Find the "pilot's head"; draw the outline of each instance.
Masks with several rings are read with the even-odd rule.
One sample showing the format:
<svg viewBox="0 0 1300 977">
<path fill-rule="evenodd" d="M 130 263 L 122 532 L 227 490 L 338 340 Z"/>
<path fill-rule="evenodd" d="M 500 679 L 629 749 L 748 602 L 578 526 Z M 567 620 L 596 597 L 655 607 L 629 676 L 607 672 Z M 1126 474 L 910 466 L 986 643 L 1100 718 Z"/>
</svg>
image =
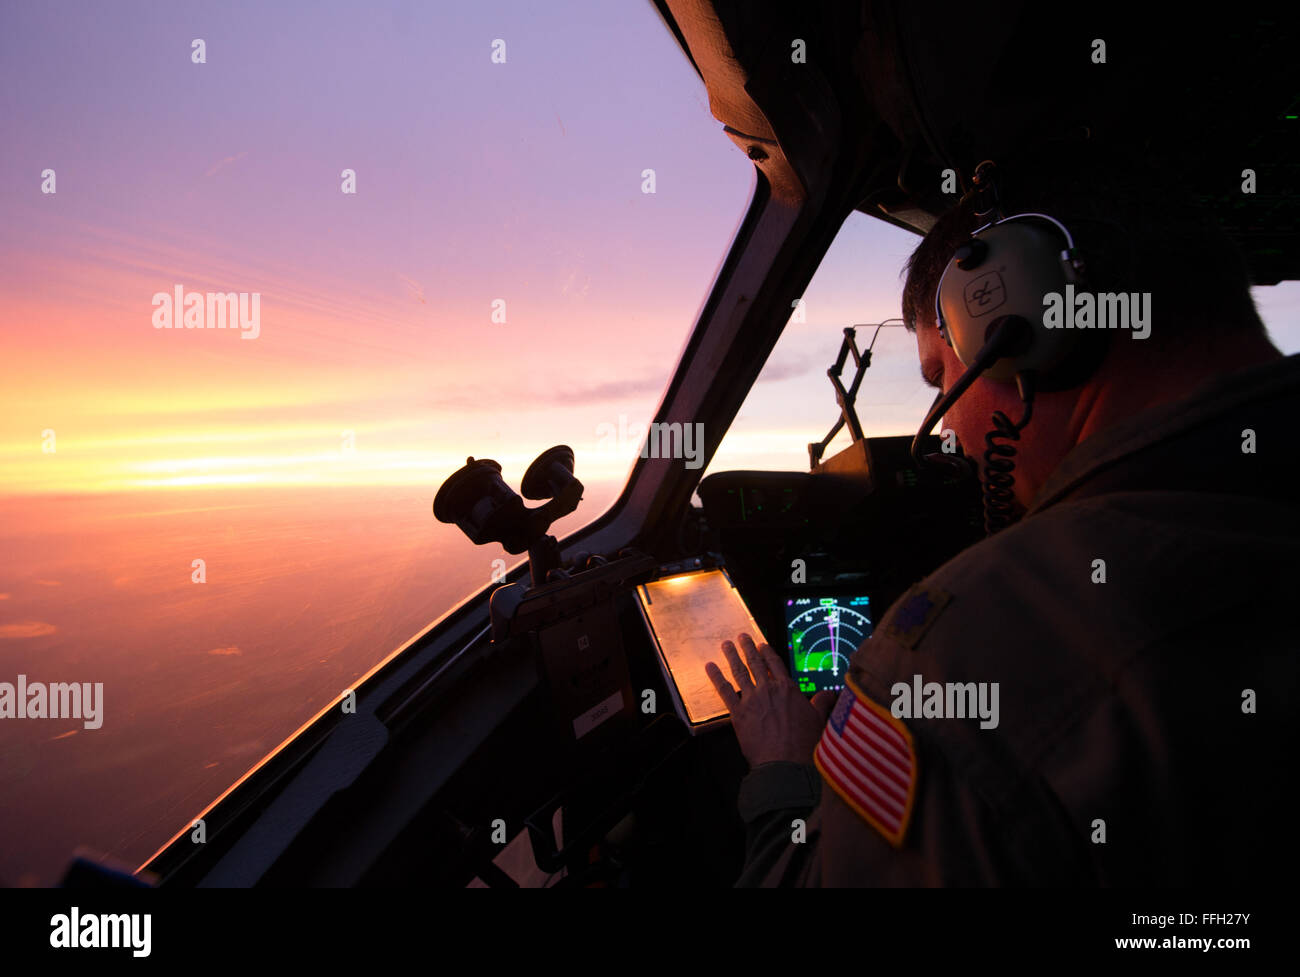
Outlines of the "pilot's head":
<svg viewBox="0 0 1300 977">
<path fill-rule="evenodd" d="M 1004 215 L 1035 212 L 1054 217 L 1069 230 L 1086 264 L 1086 280 L 1079 287 L 1093 292 L 1149 295 L 1149 333 L 1138 340 L 1136 330 L 1109 329 L 1078 332 L 1071 360 L 1081 365 L 1082 378 L 1059 390 L 1040 390 L 1035 397 L 1032 421 L 1022 432 L 1017 460 L 1015 496 L 1025 506 L 1071 447 L 1137 411 L 1186 396 L 1212 378 L 1280 354 L 1271 345 L 1253 304 L 1247 268 L 1239 250 L 1190 200 L 1184 191 L 1157 168 L 1126 159 L 1094 156 L 1058 156 L 1049 161 L 997 162 L 1000 202 Z M 967 368 L 936 326 L 935 292 L 956 250 L 993 216 L 976 216 L 981 201 L 973 195 L 941 217 L 907 262 L 902 317 L 916 334 L 922 374 L 930 384 L 947 392 Z M 980 377 L 948 411 L 942 426 L 952 430 L 968 456 L 980 458 L 996 410 L 1015 420 L 1024 413 L 1016 383 Z"/>
</svg>

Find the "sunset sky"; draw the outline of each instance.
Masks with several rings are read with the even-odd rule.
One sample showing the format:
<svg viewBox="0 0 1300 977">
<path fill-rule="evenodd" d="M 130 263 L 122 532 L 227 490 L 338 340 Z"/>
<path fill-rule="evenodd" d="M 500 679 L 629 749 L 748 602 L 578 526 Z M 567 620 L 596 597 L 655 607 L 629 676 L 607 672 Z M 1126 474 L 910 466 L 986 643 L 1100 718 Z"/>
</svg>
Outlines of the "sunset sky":
<svg viewBox="0 0 1300 977">
<path fill-rule="evenodd" d="M 438 483 L 470 454 L 497 458 L 515 481 L 529 459 L 556 442 L 572 443 L 586 478 L 622 478 L 638 448 L 600 438 L 601 426 L 648 422 L 753 191 L 752 167 L 709 114 L 705 91 L 648 2 L 569 4 L 562 14 L 534 3 L 411 3 L 315 4 L 293 10 L 266 3 L 35 4 L 6 7 L 0 49 L 5 146 L 0 153 L 0 329 L 6 409 L 0 419 L 0 492 L 17 493 L 224 485 Z M 719 461 L 734 467 L 782 467 L 827 430 L 835 412 L 824 374 L 845 325 L 898 315 L 898 270 L 915 237 L 855 215 L 807 293 L 808 323 L 793 329 Z M 261 293 L 260 335 L 248 341 L 236 330 L 153 329 L 153 295 L 185 290 Z M 910 336 L 885 334 L 866 398 L 876 434 L 914 427 L 929 400 L 917 380 Z M 1297 322 L 1297 290 L 1271 289 L 1265 320 Z M 340 193 L 343 169 L 356 170 L 357 194 Z M 206 64 L 191 63 L 193 39 L 205 40 Z M 57 193 L 40 192 L 45 169 L 55 170 Z M 655 169 L 656 193 L 641 192 L 646 168 Z M 491 62 L 494 40 L 505 41 L 506 63 Z M 506 322 L 491 322 L 496 299 L 505 300 Z"/>
<path fill-rule="evenodd" d="M 429 512 L 435 489 L 471 455 L 497 459 L 515 488 L 528 462 L 557 442 L 574 446 L 585 504 L 551 528 L 562 539 L 608 507 L 632 465 L 653 415 L 754 191 L 754 167 L 710 113 L 705 89 L 648 0 L 453 3 L 448 0 L 333 0 L 296 4 L 258 0 L 59 0 L 0 5 L 0 662 L 0 680 L 103 682 L 107 722 L 94 732 L 57 719 L 7 725 L 0 740 L 0 885 L 55 885 L 77 847 L 138 866 L 232 783 L 370 670 L 504 570 L 499 545 L 479 546 Z M 710 468 L 807 470 L 807 443 L 824 437 L 838 413 L 826 375 L 846 327 L 899 316 L 901 265 L 920 239 L 863 214 L 850 216 L 805 292 L 806 321 L 789 323 Z M 930 405 L 911 334 L 883 329 L 858 405 L 868 435 L 911 433 Z M 259 330 L 154 328 L 155 295 L 184 292 L 259 294 Z M 1262 316 L 1285 353 L 1300 350 L 1300 284 L 1255 290 Z M 344 169 L 356 171 L 356 194 L 341 193 Z M 206 63 L 192 62 L 193 40 L 204 41 Z M 41 192 L 52 169 L 57 193 Z"/>
</svg>

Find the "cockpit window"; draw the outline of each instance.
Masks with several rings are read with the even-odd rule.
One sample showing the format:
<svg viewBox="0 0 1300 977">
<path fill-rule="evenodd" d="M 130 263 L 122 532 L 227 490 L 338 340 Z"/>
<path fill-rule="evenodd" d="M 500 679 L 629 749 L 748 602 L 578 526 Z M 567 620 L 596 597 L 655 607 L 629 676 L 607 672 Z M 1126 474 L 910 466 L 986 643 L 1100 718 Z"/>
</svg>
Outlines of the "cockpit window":
<svg viewBox="0 0 1300 977">
<path fill-rule="evenodd" d="M 6 5 L 0 30 L 0 85 L 7 93 L 0 202 L 0 282 L 4 312 L 0 382 L 13 409 L 0 413 L 0 682 L 83 683 L 103 689 L 98 716 L 7 720 L 0 744 L 0 798 L 0 837 L 25 841 L 0 846 L 0 884 L 53 884 L 77 845 L 136 866 L 207 803 L 370 668 L 505 567 L 501 547 L 475 547 L 429 511 L 436 487 L 471 455 L 496 459 L 515 490 L 528 462 L 552 444 L 572 445 L 587 501 L 553 530 L 560 536 L 601 514 L 620 487 L 753 191 L 753 167 L 711 116 L 704 87 L 651 4 L 585 0 L 558 12 L 538 3 L 247 5 L 196 18 L 188 7 L 138 2 Z"/>
<path fill-rule="evenodd" d="M 855 326 L 858 349 L 872 348 L 872 357 L 857 396 L 856 409 L 867 437 L 914 432 L 935 394 L 919 374 L 915 337 L 898 320 L 902 288 L 899 271 L 919 239 L 913 234 L 854 211 L 842 227 L 800 301 L 795 304 L 787 326 L 710 465 L 709 472 L 744 469 L 802 471 L 809 470 L 809 443 L 823 440 L 840 414 L 827 372 L 839 354 L 846 326 Z M 851 443 L 846 427 L 825 447 L 826 458 Z M 855 367 L 849 358 L 842 374 L 845 387 L 851 383 Z"/>
<path fill-rule="evenodd" d="M 839 354 L 846 326 L 855 326 L 858 349 L 872 348 L 872 356 L 856 400 L 857 414 L 867 437 L 914 433 L 934 399 L 936 386 L 942 383 L 942 368 L 919 363 L 915 336 L 901 326 L 902 266 L 921 238 L 855 210 L 844 223 L 800 301 L 795 304 L 787 326 L 708 467 L 706 474 L 730 470 L 809 471 L 808 443 L 822 441 L 840 415 L 827 372 Z M 1274 344 L 1286 355 L 1300 351 L 1300 281 L 1252 289 L 1256 306 Z M 823 457 L 829 457 L 850 444 L 847 426 L 824 448 Z M 846 387 L 852 382 L 854 367 L 850 357 L 841 376 Z"/>
</svg>

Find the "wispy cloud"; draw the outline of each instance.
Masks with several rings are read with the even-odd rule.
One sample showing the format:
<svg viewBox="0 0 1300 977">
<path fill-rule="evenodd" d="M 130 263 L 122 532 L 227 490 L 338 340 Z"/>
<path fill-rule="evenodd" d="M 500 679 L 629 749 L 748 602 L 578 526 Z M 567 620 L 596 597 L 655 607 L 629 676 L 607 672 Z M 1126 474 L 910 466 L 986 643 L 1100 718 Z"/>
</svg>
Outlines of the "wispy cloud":
<svg viewBox="0 0 1300 977">
<path fill-rule="evenodd" d="M 757 380 L 760 384 L 785 380 L 800 377 L 816 370 L 821 366 L 823 370 L 833 364 L 828 362 L 822 367 L 822 360 L 806 355 L 799 359 L 792 359 L 782 362 L 774 362 L 765 367 Z M 846 372 L 851 378 L 851 374 L 846 368 Z M 853 364 L 849 363 L 848 368 Z"/>
<path fill-rule="evenodd" d="M 648 395 L 661 394 L 666 386 L 663 378 L 646 376 L 622 381 L 613 381 L 582 386 L 568 386 L 555 389 L 530 391 L 530 400 L 537 405 L 577 405 L 606 402 Z"/>
<path fill-rule="evenodd" d="M 0 640 L 15 639 L 23 639 L 40 637 L 55 633 L 58 629 L 50 623 L 37 621 L 28 621 L 11 624 L 0 625 Z"/>
<path fill-rule="evenodd" d="M 204 177 L 210 177 L 226 166 L 235 162 L 247 156 L 247 150 L 232 156 L 225 157 L 214 164 L 205 172 Z"/>
<path fill-rule="evenodd" d="M 424 287 L 418 283 L 400 274 L 396 276 L 408 286 L 417 300 L 422 304 L 427 304 L 424 292 Z"/>
</svg>

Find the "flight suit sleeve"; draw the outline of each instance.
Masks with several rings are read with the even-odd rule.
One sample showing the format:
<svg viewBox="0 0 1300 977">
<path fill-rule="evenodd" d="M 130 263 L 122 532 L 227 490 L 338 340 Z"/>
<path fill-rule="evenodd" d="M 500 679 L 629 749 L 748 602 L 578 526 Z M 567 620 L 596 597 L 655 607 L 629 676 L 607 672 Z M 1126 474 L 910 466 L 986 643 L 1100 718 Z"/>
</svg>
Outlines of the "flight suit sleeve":
<svg viewBox="0 0 1300 977">
<path fill-rule="evenodd" d="M 746 848 L 745 867 L 735 886 L 740 887 L 781 884 L 806 871 L 816 842 L 807 838 L 809 817 L 821 801 L 822 783 L 817 770 L 811 765 L 788 762 L 772 762 L 757 766 L 742 780 L 737 807 L 746 826 Z M 799 830 L 796 821 L 803 821 L 803 842 L 796 845 L 793 840 Z"/>
<path fill-rule="evenodd" d="M 845 690 L 817 749 L 818 766 L 825 780 L 819 822 L 820 881 L 827 886 L 920 886 L 1075 885 L 1095 883 L 1082 838 L 1044 779 L 1015 760 L 997 730 L 982 729 L 974 722 L 944 718 L 899 718 L 893 713 L 893 693 L 900 682 L 910 686 L 916 671 L 934 673 L 935 661 L 921 657 L 905 629 L 885 623 L 853 656 Z"/>
<path fill-rule="evenodd" d="M 937 743 L 918 736 L 919 781 L 915 803 L 902 841 L 895 845 L 829 786 L 824 791 L 820 814 L 819 852 L 821 885 L 851 887 L 882 886 L 1074 886 L 1095 884 L 1079 840 L 1064 819 L 1051 813 L 1052 801 L 1044 787 L 1029 779 L 1002 805 L 992 805 Z"/>
</svg>

